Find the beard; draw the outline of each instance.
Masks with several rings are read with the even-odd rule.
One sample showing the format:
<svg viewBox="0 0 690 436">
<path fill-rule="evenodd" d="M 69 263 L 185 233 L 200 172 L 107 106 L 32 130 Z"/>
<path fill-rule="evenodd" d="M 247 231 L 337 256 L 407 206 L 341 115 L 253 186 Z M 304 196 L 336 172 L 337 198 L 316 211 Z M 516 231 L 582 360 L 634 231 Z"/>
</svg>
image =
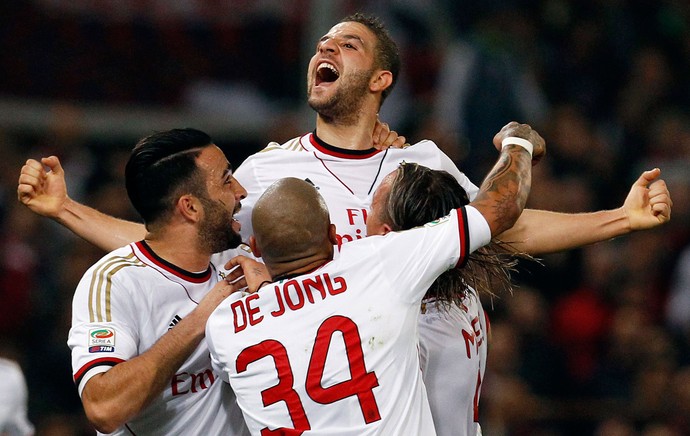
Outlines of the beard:
<svg viewBox="0 0 690 436">
<path fill-rule="evenodd" d="M 362 101 L 369 91 L 369 81 L 374 70 L 370 70 L 364 71 L 360 70 L 352 73 L 346 76 L 342 76 L 338 79 L 340 82 L 335 93 L 331 97 L 324 101 L 318 101 L 311 96 L 311 87 L 308 91 L 308 103 L 311 108 L 324 118 L 339 124 L 354 124 L 358 116 Z"/>
<path fill-rule="evenodd" d="M 203 250 L 211 254 L 222 252 L 229 249 L 238 247 L 242 242 L 241 235 L 232 228 L 233 213 L 229 211 L 221 204 L 208 198 L 201 198 L 205 213 L 204 219 L 199 224 L 199 242 Z"/>
</svg>

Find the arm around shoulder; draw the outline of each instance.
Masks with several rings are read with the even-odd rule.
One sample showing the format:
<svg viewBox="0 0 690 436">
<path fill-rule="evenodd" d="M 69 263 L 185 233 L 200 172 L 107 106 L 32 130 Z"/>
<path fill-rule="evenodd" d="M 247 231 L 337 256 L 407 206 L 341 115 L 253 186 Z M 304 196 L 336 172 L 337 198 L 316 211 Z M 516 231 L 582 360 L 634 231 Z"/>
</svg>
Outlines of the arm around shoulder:
<svg viewBox="0 0 690 436">
<path fill-rule="evenodd" d="M 147 351 L 127 361 L 118 364 L 108 371 L 96 375 L 87 381 L 82 392 L 82 402 L 87 418 L 100 432 L 111 433 L 128 421 L 135 417 L 169 386 L 171 378 L 188 358 L 204 338 L 206 323 L 213 310 L 229 295 L 238 288 L 222 280 L 201 300 L 197 308 L 166 333 Z"/>
</svg>

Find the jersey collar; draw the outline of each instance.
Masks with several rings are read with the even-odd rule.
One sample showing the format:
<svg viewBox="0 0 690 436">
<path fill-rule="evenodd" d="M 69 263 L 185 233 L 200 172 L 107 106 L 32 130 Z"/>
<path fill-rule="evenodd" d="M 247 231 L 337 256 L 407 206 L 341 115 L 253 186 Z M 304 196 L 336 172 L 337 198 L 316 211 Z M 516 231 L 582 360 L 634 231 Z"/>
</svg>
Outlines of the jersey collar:
<svg viewBox="0 0 690 436">
<path fill-rule="evenodd" d="M 375 155 L 382 151 L 372 148 L 365 150 L 355 150 L 345 149 L 333 146 L 327 143 L 317 136 L 315 129 L 309 137 L 309 140 L 312 146 L 322 153 L 331 156 L 348 159 L 365 159 Z"/>
<path fill-rule="evenodd" d="M 195 273 L 187 271 L 167 261 L 156 254 L 144 240 L 136 242 L 135 245 L 148 262 L 153 264 L 162 269 L 180 278 L 193 283 L 203 283 L 210 279 L 212 272 L 210 264 L 206 270 L 206 271 Z"/>
</svg>

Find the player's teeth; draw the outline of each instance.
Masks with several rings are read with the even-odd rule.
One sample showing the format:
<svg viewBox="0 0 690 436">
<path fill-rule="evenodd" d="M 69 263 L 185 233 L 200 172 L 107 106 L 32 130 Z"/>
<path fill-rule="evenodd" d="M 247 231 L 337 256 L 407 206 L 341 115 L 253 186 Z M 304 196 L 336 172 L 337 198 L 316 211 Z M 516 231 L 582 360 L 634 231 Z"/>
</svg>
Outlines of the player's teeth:
<svg viewBox="0 0 690 436">
<path fill-rule="evenodd" d="M 335 67 L 330 64 L 324 62 L 324 63 L 319 64 L 318 68 L 320 69 L 322 68 L 326 68 L 332 71 L 337 77 L 339 74 Z"/>
</svg>

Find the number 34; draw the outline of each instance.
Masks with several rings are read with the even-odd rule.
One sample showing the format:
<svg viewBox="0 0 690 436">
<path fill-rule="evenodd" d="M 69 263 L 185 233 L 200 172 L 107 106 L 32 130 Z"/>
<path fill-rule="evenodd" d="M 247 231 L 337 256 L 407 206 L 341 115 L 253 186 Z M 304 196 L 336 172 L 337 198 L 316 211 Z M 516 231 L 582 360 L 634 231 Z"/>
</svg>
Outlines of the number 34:
<svg viewBox="0 0 690 436">
<path fill-rule="evenodd" d="M 364 420 L 368 424 L 382 419 L 372 390 L 378 386 L 378 380 L 375 373 L 366 371 L 361 340 L 357 326 L 351 319 L 341 316 L 332 316 L 323 322 L 317 332 L 305 383 L 306 392 L 312 400 L 321 404 L 330 404 L 351 396 L 357 396 Z M 285 402 L 295 431 L 288 434 L 298 435 L 311 428 L 309 421 L 298 393 L 294 389 L 294 378 L 286 349 L 281 343 L 275 340 L 267 340 L 242 350 L 236 361 L 236 370 L 238 374 L 246 371 L 249 364 L 269 356 L 273 357 L 279 383 L 261 392 L 262 400 L 265 407 L 281 401 Z M 333 334 L 337 331 L 342 334 L 350 370 L 351 378 L 326 388 L 321 385 L 327 355 Z M 273 430 L 265 428 L 261 430 L 261 435 L 286 434 L 285 427 Z"/>
</svg>

